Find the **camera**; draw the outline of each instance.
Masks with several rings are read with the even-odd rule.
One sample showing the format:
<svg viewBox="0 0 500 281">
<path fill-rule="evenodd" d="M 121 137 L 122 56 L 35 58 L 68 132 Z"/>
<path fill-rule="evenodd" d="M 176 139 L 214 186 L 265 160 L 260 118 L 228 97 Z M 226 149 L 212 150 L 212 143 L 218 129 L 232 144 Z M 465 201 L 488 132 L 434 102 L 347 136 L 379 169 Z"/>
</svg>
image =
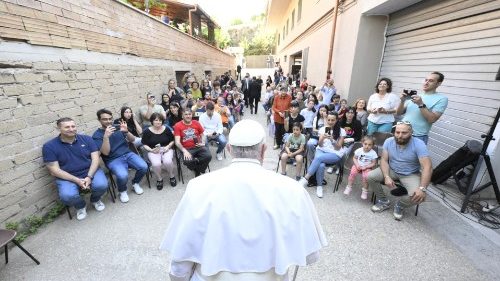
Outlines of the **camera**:
<svg viewBox="0 0 500 281">
<path fill-rule="evenodd" d="M 330 127 L 326 127 L 325 130 L 325 134 L 328 134 L 329 136 L 331 129 Z"/>
<path fill-rule="evenodd" d="M 417 94 L 417 91 L 416 90 L 404 89 L 403 91 L 406 95 L 410 97 Z"/>
</svg>

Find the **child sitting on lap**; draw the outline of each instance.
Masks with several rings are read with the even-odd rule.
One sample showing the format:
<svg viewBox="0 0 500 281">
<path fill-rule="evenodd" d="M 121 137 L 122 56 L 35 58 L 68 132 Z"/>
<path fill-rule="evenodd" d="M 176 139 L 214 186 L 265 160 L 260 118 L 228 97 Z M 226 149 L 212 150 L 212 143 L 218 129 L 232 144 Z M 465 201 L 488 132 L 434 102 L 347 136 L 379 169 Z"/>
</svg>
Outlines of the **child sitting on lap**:
<svg viewBox="0 0 500 281">
<path fill-rule="evenodd" d="M 354 181 L 357 174 L 361 173 L 363 186 L 361 196 L 362 199 L 366 200 L 368 193 L 368 187 L 367 178 L 368 174 L 375 165 L 378 157 L 377 153 L 372 149 L 374 144 L 373 138 L 369 136 L 365 136 L 363 139 L 363 147 L 358 148 L 355 152 L 353 158 L 354 163 L 350 171 L 350 174 L 348 178 L 348 183 L 345 189 L 344 194 L 349 195 L 352 190 L 352 186 Z"/>
</svg>

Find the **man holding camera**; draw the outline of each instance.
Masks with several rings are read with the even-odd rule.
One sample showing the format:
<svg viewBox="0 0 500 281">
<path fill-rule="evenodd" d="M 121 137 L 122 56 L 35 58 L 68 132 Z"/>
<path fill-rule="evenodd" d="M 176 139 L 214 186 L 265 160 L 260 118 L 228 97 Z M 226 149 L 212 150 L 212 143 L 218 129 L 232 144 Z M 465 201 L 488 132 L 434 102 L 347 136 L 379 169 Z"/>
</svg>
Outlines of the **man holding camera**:
<svg viewBox="0 0 500 281">
<path fill-rule="evenodd" d="M 221 117 L 220 113 L 214 112 L 215 107 L 212 102 L 208 102 L 206 106 L 206 112 L 200 115 L 199 120 L 204 129 L 203 133 L 206 139 L 204 143 L 208 146 L 209 141 L 213 140 L 217 142 L 217 149 L 216 154 L 217 160 L 221 161 L 223 158 L 223 151 L 225 148 L 227 142 L 225 137 L 223 133 L 223 126 Z"/>
<path fill-rule="evenodd" d="M 426 145 L 428 141 L 428 134 L 433 123 L 439 119 L 446 109 L 448 102 L 448 98 L 443 94 L 436 92 L 437 88 L 441 85 L 444 79 L 444 75 L 439 72 L 433 72 L 427 76 L 422 87 L 423 92 L 425 93 L 418 95 L 416 90 L 405 90 L 400 94 L 401 102 L 395 114 L 404 114 L 403 121 L 407 121 L 411 123 L 413 128 L 413 136 L 422 140 Z"/>
<path fill-rule="evenodd" d="M 198 176 L 206 170 L 211 159 L 211 153 L 205 145 L 203 137 L 204 130 L 202 125 L 197 121 L 192 119 L 192 111 L 190 108 L 186 108 L 183 112 L 183 120 L 175 124 L 174 131 L 175 143 L 178 149 L 182 152 L 184 163 L 189 169 L 194 171 L 196 176 Z"/>
<path fill-rule="evenodd" d="M 136 170 L 135 176 L 132 181 L 132 185 L 135 193 L 139 195 L 143 193 L 143 190 L 139 184 L 142 179 L 147 172 L 148 166 L 146 162 L 138 155 L 129 149 L 129 142 L 133 142 L 136 138 L 128 130 L 126 122 L 121 121 L 119 126 L 116 127 L 112 126 L 113 120 L 111 111 L 105 109 L 101 109 L 96 113 L 101 126 L 94 133 L 92 137 L 95 143 L 101 152 L 101 156 L 108 169 L 116 176 L 117 182 L 117 187 L 120 194 L 119 198 L 122 203 L 128 202 L 129 198 L 127 192 L 128 173 L 129 167 Z"/>
<path fill-rule="evenodd" d="M 51 175 L 56 177 L 56 184 L 60 199 L 66 206 L 73 206 L 77 211 L 77 220 L 82 220 L 86 218 L 86 201 L 80 196 L 80 192 L 91 192 L 90 201 L 98 212 L 104 210 L 105 206 L 100 197 L 106 192 L 108 184 L 105 174 L 99 167 L 99 154 L 98 149 L 90 136 L 78 134 L 74 120 L 68 117 L 64 117 L 57 120 L 57 128 L 61 134 L 43 145 L 42 153 L 44 162 Z"/>
<path fill-rule="evenodd" d="M 147 100 L 147 104 L 140 107 L 139 110 L 139 115 L 140 119 L 139 122 L 143 127 L 143 129 L 147 129 L 146 128 L 151 126 L 149 119 L 153 113 L 159 113 L 163 115 L 164 119 L 166 119 L 166 115 L 165 111 L 161 105 L 156 103 L 156 99 L 155 95 L 150 92 L 148 92 L 146 96 Z"/>
</svg>

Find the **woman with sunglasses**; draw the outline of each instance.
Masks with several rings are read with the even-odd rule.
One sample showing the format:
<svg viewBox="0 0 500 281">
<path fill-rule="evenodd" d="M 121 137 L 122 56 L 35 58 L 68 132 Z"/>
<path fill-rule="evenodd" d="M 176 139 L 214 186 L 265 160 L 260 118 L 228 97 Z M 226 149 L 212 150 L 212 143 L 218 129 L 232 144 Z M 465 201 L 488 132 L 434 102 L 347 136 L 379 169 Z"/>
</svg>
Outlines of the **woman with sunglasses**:
<svg viewBox="0 0 500 281">
<path fill-rule="evenodd" d="M 343 145 L 346 134 L 344 129 L 340 128 L 340 123 L 338 119 L 338 115 L 335 111 L 330 111 L 327 116 L 326 125 L 319 130 L 319 139 L 314 158 L 305 176 L 299 180 L 300 184 L 306 187 L 311 176 L 315 174 L 317 183 L 316 193 L 319 198 L 323 198 L 323 189 L 322 185 L 324 177 L 325 168 L 327 164 L 329 165 L 339 163 L 341 160 L 345 152 Z"/>
</svg>

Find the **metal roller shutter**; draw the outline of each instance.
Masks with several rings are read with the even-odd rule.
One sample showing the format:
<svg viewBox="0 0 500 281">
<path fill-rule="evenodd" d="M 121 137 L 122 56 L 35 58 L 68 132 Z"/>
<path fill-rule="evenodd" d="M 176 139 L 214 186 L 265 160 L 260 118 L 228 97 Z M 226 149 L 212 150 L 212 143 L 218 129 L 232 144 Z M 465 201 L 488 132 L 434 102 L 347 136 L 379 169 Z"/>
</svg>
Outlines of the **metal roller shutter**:
<svg viewBox="0 0 500 281">
<path fill-rule="evenodd" d="M 445 76 L 445 82 L 437 89 L 449 97 L 448 108 L 439 121 L 434 124 L 430 133 L 429 148 L 435 165 L 446 158 L 469 139 L 483 140 L 479 137 L 488 131 L 500 106 L 500 82 L 495 82 L 495 77 L 500 65 L 500 1 L 466 1 L 450 0 L 448 1 L 424 1 L 390 15 L 385 49 L 379 76 L 392 78 L 393 84 L 393 93 L 399 93 L 405 88 L 420 89 L 424 78 L 432 71 L 441 71 Z"/>
</svg>

